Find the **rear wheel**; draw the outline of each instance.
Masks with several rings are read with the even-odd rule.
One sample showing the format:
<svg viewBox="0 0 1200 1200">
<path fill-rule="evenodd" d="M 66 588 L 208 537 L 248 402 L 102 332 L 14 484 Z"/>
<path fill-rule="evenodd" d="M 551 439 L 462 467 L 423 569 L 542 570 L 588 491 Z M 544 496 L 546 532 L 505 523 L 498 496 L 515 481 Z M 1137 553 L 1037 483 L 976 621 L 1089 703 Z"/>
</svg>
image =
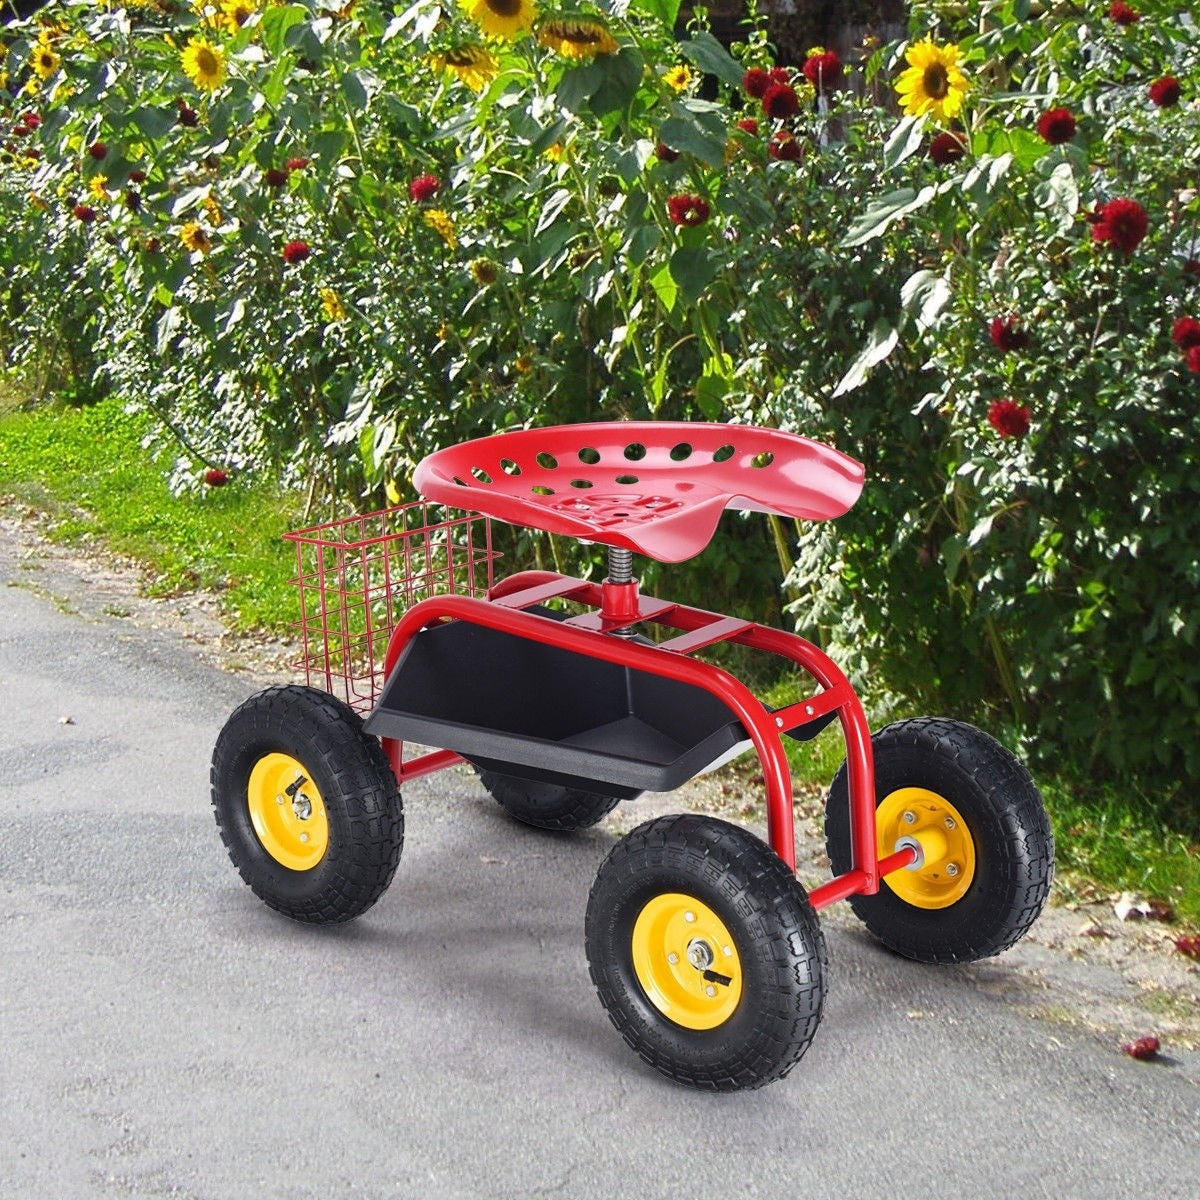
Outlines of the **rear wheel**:
<svg viewBox="0 0 1200 1200">
<path fill-rule="evenodd" d="M 527 780 L 480 768 L 478 774 L 485 788 L 509 815 L 526 824 L 544 829 L 565 832 L 579 830 L 596 824 L 620 802 L 620 798 L 546 782 Z"/>
<path fill-rule="evenodd" d="M 851 906 L 870 931 L 895 952 L 920 961 L 943 963 L 968 962 L 999 953 L 1023 937 L 1045 905 L 1053 873 L 1053 843 L 1048 817 L 1037 789 L 1024 767 L 1008 750 L 986 734 L 964 723 L 938 718 L 923 718 L 892 723 L 873 736 L 876 794 L 877 852 L 880 858 L 908 845 L 919 853 L 914 865 L 887 875 L 875 896 L 851 896 Z M 848 778 L 845 763 L 832 783 L 826 809 L 827 849 L 835 875 L 851 869 Z"/>
<path fill-rule="evenodd" d="M 390 883 L 399 861 L 403 839 L 402 803 L 393 774 L 377 740 L 363 731 L 360 717 L 330 695 L 304 686 L 270 687 L 246 701 L 230 717 L 218 738 L 211 766 L 212 804 L 223 842 L 243 879 L 266 904 L 297 920 L 321 925 L 353 919 L 374 904 Z"/>
<path fill-rule="evenodd" d="M 586 920 L 586 944 L 590 973 L 611 1020 L 630 1046 L 652 1067 L 680 1083 L 720 1092 L 754 1088 L 786 1075 L 807 1049 L 818 1027 L 824 1002 L 826 954 L 822 932 L 803 888 L 771 848 L 743 829 L 712 818 L 688 815 L 654 820 L 637 828 L 618 843 L 601 867 L 589 898 Z"/>
</svg>

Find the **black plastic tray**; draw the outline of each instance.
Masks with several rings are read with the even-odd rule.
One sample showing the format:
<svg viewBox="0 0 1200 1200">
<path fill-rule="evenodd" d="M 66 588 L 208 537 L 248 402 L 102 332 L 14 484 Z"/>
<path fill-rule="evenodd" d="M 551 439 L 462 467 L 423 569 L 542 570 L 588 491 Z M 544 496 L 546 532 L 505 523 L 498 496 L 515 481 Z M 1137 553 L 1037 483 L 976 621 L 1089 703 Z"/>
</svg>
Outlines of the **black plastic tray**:
<svg viewBox="0 0 1200 1200">
<path fill-rule="evenodd" d="M 734 713 L 709 692 L 686 684 L 459 620 L 427 629 L 415 636 L 397 663 L 366 726 L 370 733 L 452 750 L 480 766 L 522 778 L 555 782 L 628 798 L 644 790 L 665 791 L 680 786 L 748 737 Z"/>
</svg>

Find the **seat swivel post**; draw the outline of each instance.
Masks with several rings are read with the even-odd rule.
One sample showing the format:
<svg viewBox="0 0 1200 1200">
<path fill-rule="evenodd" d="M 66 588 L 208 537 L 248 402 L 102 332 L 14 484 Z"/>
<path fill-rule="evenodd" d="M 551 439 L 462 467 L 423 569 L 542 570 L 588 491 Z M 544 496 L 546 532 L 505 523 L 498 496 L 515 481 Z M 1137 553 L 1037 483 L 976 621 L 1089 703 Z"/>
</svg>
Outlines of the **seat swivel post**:
<svg viewBox="0 0 1200 1200">
<path fill-rule="evenodd" d="M 633 550 L 611 546 L 607 546 L 607 553 L 608 567 L 607 571 L 606 582 L 614 584 L 628 584 L 633 582 L 632 566 L 633 562 Z"/>
<path fill-rule="evenodd" d="M 602 603 L 600 613 L 603 620 L 618 623 L 629 623 L 637 620 L 639 615 L 639 603 L 638 582 L 633 576 L 633 555 L 632 550 L 608 546 L 608 573 L 602 583 Z"/>
</svg>

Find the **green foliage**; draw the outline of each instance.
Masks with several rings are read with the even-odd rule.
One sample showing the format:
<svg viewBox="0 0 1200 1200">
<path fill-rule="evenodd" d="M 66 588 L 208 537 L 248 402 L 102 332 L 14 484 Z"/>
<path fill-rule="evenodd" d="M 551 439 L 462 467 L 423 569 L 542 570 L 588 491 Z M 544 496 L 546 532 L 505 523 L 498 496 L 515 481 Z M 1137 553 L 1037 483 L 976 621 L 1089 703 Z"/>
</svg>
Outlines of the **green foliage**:
<svg viewBox="0 0 1200 1200">
<path fill-rule="evenodd" d="M 404 9 L 316 0 L 260 7 L 239 26 L 227 10 L 157 0 L 99 5 L 69 0 L 6 32 L 11 81 L 28 86 L 3 115 L 17 127 L 32 110 L 42 121 L 0 158 L 0 300 L 6 360 L 69 362 L 155 414 L 179 448 L 175 486 L 195 485 L 206 466 L 279 471 L 309 487 L 379 499 L 429 449 L 499 428 L 605 417 L 687 417 L 772 423 L 824 438 L 865 461 L 869 481 L 860 505 L 834 527 L 798 529 L 789 586 L 802 627 L 821 634 L 873 692 L 1006 728 L 1032 756 L 1175 792 L 1200 775 L 1200 655 L 1196 654 L 1200 503 L 1189 457 L 1199 431 L 1198 380 L 1170 335 L 1177 317 L 1200 314 L 1197 282 L 1200 44 L 1194 19 L 1160 0 L 1141 3 L 1138 23 L 1119 27 L 1103 4 L 1041 9 L 1019 0 L 916 6 L 912 34 L 958 45 L 970 85 L 958 132 L 965 153 L 958 162 L 934 162 L 932 119 L 896 118 L 890 102 L 903 48 L 882 48 L 847 66 L 853 85 L 818 98 L 795 73 L 800 112 L 772 121 L 740 86 L 745 67 L 772 65 L 762 32 L 729 54 L 698 24 L 676 45 L 671 0 L 607 1 L 537 18 L 532 35 L 486 39 L 457 6 L 421 0 Z M 709 606 L 771 611 L 777 529 L 729 520 L 722 542 L 685 582 Z M 1127 252 L 1097 237 L 1100 205 L 1132 198 L 1148 213 L 1148 234 Z M 589 19 L 614 40 L 593 56 L 571 57 L 555 23 Z M 208 89 L 188 79 L 180 51 L 204 37 L 225 59 Z M 1074 135 L 1052 145 L 1037 125 L 1056 106 L 1074 114 Z M 1177 77 L 1183 100 L 1161 108 L 1147 94 L 1153 80 Z M 41 45 L 62 61 L 39 80 L 25 66 Z M 997 346 L 988 329 L 1011 318 L 1016 345 Z M 769 151 L 784 129 L 797 139 L 793 161 Z M 689 196 L 693 217 L 681 222 L 673 197 Z M 437 182 L 433 194 L 409 191 L 421 175 Z"/>
</svg>

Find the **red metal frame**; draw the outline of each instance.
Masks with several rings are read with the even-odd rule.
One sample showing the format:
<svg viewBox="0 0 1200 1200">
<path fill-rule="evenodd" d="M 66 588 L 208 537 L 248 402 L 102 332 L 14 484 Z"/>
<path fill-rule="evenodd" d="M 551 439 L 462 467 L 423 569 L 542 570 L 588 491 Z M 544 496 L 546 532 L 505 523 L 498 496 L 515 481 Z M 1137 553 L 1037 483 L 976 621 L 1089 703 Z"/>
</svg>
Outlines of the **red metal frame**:
<svg viewBox="0 0 1200 1200">
<path fill-rule="evenodd" d="M 598 584 L 548 572 L 530 571 L 513 575 L 491 589 L 489 600 L 459 595 L 437 596 L 418 603 L 399 620 L 389 642 L 383 674 L 388 677 L 408 642 L 424 627 L 449 619 L 457 619 L 689 684 L 715 694 L 743 722 L 760 760 L 765 784 L 769 844 L 794 873 L 796 866 L 791 777 L 781 739 L 782 731 L 836 710 L 846 742 L 853 869 L 811 891 L 809 899 L 817 910 L 852 894 L 875 894 L 882 876 L 911 864 L 916 856 L 910 848 L 879 859 L 876 850 L 874 771 L 869 728 L 860 702 L 842 671 L 819 648 L 797 635 L 697 608 L 637 595 L 637 584 Z M 822 690 L 773 713 L 737 679 L 715 665 L 688 657 L 696 650 L 724 640 L 790 659 L 814 678 Z M 456 754 L 443 750 L 404 760 L 402 743 L 386 738 L 381 740 L 400 785 L 463 760 Z M 652 646 L 605 634 L 638 622 L 648 622 L 681 631 L 679 635 Z M 524 610 L 556 597 L 570 600 L 595 610 L 557 621 Z"/>
</svg>

